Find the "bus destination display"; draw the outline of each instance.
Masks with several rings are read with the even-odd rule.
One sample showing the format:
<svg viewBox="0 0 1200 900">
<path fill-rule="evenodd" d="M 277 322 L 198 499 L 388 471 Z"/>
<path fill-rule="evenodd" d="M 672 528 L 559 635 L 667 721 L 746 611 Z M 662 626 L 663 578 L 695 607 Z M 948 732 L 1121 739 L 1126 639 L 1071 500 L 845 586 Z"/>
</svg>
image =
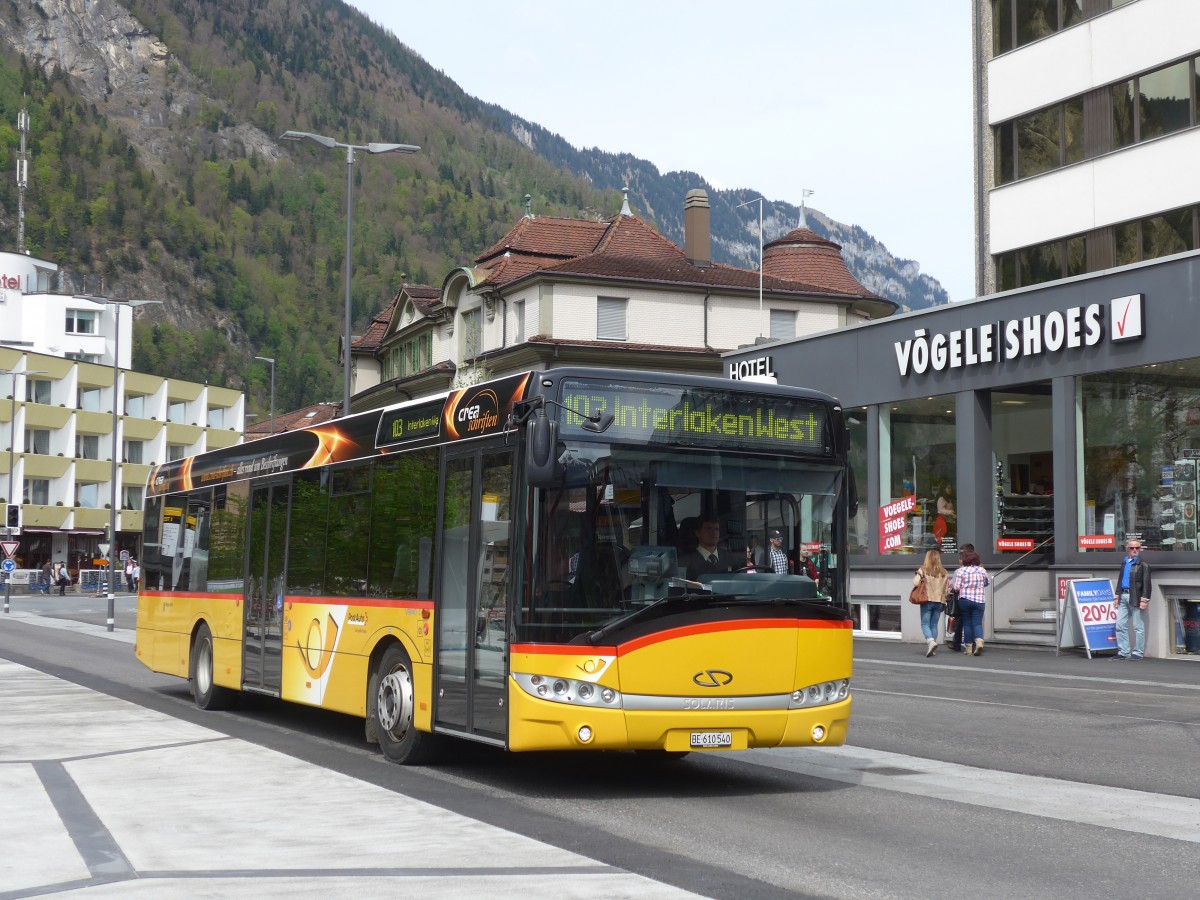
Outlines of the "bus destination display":
<svg viewBox="0 0 1200 900">
<path fill-rule="evenodd" d="M 672 444 L 771 451 L 785 450 L 826 454 L 832 452 L 828 435 L 828 409 L 820 401 L 795 398 L 758 396 L 752 393 L 681 388 L 662 388 L 646 384 L 618 384 L 607 382 L 563 381 L 561 404 L 569 410 L 561 412 L 560 437 L 596 438 L 582 429 L 583 417 L 609 411 L 615 419 L 604 435 L 605 440 L 641 442 L 663 442 Z"/>
</svg>

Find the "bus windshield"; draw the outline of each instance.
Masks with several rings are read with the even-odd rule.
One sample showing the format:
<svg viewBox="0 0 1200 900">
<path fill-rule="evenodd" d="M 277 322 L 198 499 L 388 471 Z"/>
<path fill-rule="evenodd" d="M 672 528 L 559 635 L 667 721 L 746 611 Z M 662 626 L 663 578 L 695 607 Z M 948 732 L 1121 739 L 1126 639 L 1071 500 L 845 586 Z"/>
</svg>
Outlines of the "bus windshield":
<svg viewBox="0 0 1200 900">
<path fill-rule="evenodd" d="M 530 520 L 532 552 L 529 581 L 516 614 L 517 640 L 563 642 L 603 627 L 674 592 L 698 589 L 748 602 L 795 598 L 837 607 L 844 606 L 836 556 L 830 553 L 843 477 L 837 465 L 799 461 L 794 457 L 749 455 L 731 450 L 699 452 L 579 441 L 564 444 L 565 485 L 533 492 Z"/>
</svg>

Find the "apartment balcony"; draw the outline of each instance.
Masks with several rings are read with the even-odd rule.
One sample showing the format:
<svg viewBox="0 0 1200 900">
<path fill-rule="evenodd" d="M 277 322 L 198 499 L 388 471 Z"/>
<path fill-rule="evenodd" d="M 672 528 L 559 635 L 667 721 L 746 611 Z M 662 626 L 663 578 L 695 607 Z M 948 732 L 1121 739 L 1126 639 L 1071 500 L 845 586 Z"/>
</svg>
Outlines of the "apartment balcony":
<svg viewBox="0 0 1200 900">
<path fill-rule="evenodd" d="M 74 460 L 70 457 L 59 456 L 24 454 L 24 475 L 25 479 L 36 478 L 56 479 L 65 475 Z"/>
<path fill-rule="evenodd" d="M 123 420 L 123 437 L 127 440 L 142 440 L 146 441 L 153 440 L 158 437 L 166 423 L 154 420 L 126 417 Z"/>
<path fill-rule="evenodd" d="M 111 482 L 112 468 L 112 461 L 105 460 L 75 459 L 75 478 L 77 482 Z M 107 448 L 110 453 L 111 448 Z"/>
<path fill-rule="evenodd" d="M 220 449 L 238 444 L 242 436 L 239 432 L 228 430 L 209 429 L 207 435 L 207 450 Z"/>
<path fill-rule="evenodd" d="M 35 527 L 62 528 L 68 517 L 72 511 L 71 507 L 52 505 L 27 505 L 23 506 L 22 514 L 24 527 Z"/>
<path fill-rule="evenodd" d="M 78 432 L 90 434 L 112 434 L 112 412 L 103 412 L 88 410 L 78 410 L 76 414 L 77 418 L 76 427 Z"/>
<path fill-rule="evenodd" d="M 74 512 L 74 527 L 80 529 L 102 529 L 111 523 L 111 509 L 95 508 L 75 507 Z"/>
</svg>

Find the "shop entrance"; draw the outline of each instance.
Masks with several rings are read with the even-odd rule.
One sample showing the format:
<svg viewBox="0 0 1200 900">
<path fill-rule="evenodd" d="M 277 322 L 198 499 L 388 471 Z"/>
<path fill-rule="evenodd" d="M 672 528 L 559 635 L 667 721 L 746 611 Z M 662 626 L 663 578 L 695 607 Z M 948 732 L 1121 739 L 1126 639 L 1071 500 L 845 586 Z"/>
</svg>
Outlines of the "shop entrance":
<svg viewBox="0 0 1200 900">
<path fill-rule="evenodd" d="M 996 547 L 999 551 L 1020 554 L 1036 548 L 1049 552 L 1054 532 L 1053 503 L 1053 436 L 1051 383 L 1046 381 L 991 392 Z"/>
</svg>

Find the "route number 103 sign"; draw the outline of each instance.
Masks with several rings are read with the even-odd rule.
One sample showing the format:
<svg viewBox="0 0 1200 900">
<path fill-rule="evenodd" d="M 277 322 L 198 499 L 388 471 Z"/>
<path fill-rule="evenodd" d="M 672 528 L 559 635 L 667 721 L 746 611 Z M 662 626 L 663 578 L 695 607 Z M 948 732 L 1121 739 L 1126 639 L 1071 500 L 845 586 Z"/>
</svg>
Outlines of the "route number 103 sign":
<svg viewBox="0 0 1200 900">
<path fill-rule="evenodd" d="M 1093 651 L 1108 651 L 1116 649 L 1116 615 L 1112 582 L 1106 578 L 1069 581 L 1067 601 L 1062 619 L 1058 648 L 1084 647 L 1090 659 Z"/>
</svg>

